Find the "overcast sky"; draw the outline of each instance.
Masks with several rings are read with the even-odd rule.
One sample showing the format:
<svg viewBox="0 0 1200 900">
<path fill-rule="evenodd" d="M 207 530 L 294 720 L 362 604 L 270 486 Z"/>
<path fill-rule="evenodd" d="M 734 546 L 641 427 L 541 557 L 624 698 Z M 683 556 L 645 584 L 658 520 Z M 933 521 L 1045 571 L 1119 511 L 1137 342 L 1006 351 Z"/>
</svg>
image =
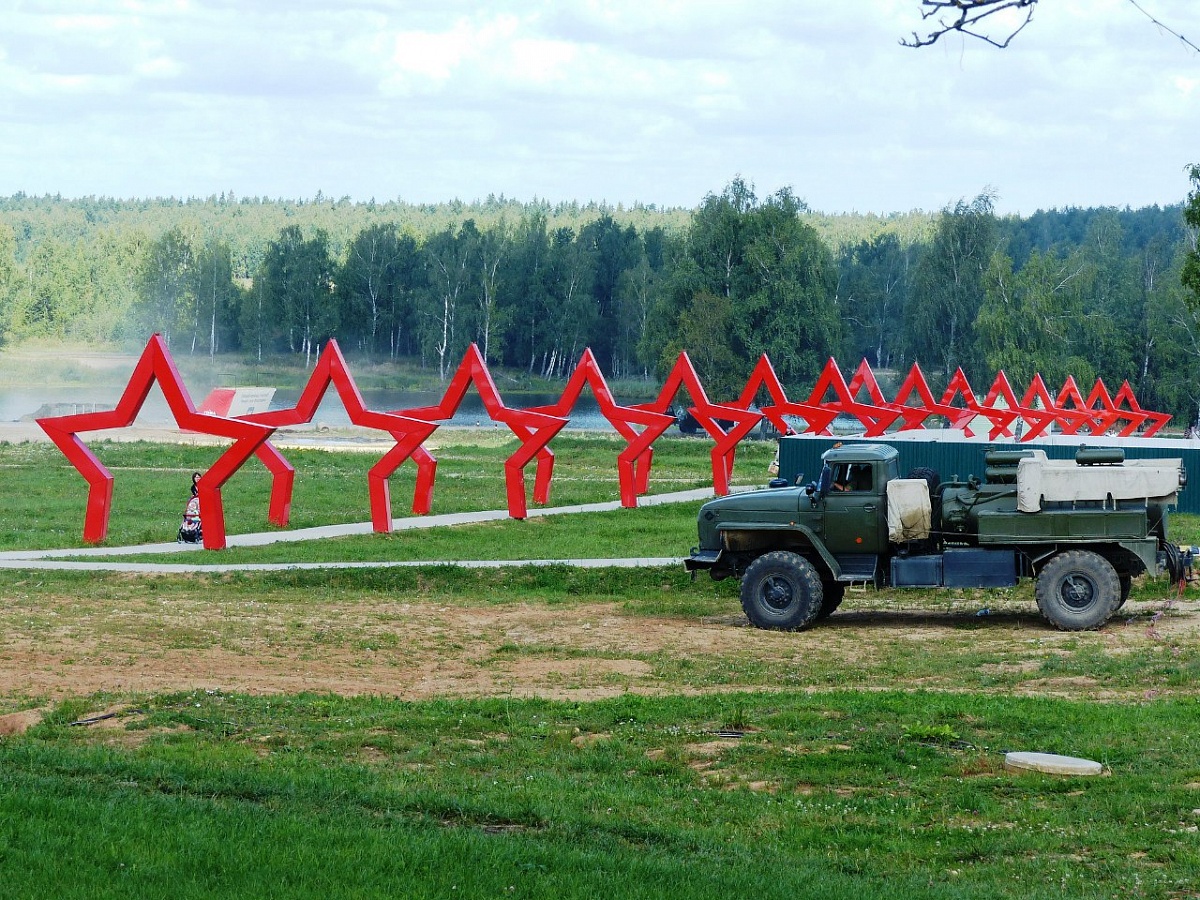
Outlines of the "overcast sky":
<svg viewBox="0 0 1200 900">
<path fill-rule="evenodd" d="M 505 195 L 511 198 L 692 207 L 740 173 L 763 197 L 788 185 L 815 210 L 877 212 L 933 210 L 993 188 L 1000 212 L 1031 213 L 1040 207 L 1177 204 L 1189 191 L 1184 167 L 1200 159 L 1200 55 L 1157 28 L 1128 0 L 1042 0 L 1031 23 L 1006 51 L 955 36 L 920 51 L 901 47 L 897 41 L 921 27 L 918 0 L 679 0 L 415 0 L 102 0 L 0 1 L 0 193 L 200 197 L 231 191 L 240 196 L 435 201 Z M 1200 45 L 1200 1 L 1137 0 L 1140 7 Z"/>
</svg>

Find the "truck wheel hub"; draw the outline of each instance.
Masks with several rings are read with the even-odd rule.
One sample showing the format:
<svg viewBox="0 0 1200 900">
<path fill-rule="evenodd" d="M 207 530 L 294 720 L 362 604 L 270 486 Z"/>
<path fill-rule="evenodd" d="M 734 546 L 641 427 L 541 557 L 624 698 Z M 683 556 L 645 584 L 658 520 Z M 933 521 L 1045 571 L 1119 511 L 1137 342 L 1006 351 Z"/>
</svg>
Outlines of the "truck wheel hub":
<svg viewBox="0 0 1200 900">
<path fill-rule="evenodd" d="M 1090 579 L 1077 574 L 1066 577 L 1063 581 L 1060 594 L 1063 600 L 1070 608 L 1081 609 L 1088 607 L 1093 601 L 1095 594 L 1095 588 Z"/>
<path fill-rule="evenodd" d="M 766 580 L 763 585 L 762 592 L 763 599 L 773 608 L 779 610 L 785 609 L 793 602 L 793 593 L 791 583 L 786 579 L 778 576 L 774 576 Z"/>
</svg>

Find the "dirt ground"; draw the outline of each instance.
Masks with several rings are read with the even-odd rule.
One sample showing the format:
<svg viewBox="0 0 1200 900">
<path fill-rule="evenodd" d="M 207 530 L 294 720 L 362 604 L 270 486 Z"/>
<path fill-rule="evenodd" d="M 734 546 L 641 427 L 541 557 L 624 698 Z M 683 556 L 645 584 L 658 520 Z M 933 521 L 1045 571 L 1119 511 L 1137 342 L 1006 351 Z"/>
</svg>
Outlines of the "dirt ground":
<svg viewBox="0 0 1200 900">
<path fill-rule="evenodd" d="M 60 698 L 103 692 L 161 693 L 204 689 L 257 694 L 300 691 L 420 699 L 436 697 L 538 696 L 579 702 L 627 693 L 670 694 L 727 690 L 822 687 L 877 689 L 900 686 L 955 690 L 964 684 L 954 658 L 985 652 L 997 657 L 996 673 L 1010 679 L 1012 693 L 1104 697 L 1147 692 L 1142 684 L 1121 692 L 1085 676 L 1046 677 L 1040 673 L 1045 658 L 1093 648 L 1115 653 L 1194 647 L 1200 620 L 1200 601 L 1131 603 L 1099 633 L 1068 634 L 1054 631 L 1024 604 L 980 618 L 968 608 L 933 611 L 894 609 L 879 597 L 851 598 L 832 619 L 804 633 L 775 633 L 750 628 L 734 602 L 729 614 L 707 619 L 635 616 L 607 602 L 561 607 L 533 604 L 451 607 L 374 596 L 321 604 L 273 596 L 270 602 L 156 598 L 150 581 L 143 598 L 120 603 L 69 597 L 11 602 L 0 626 L 0 697 Z M 897 674 L 894 663 L 921 653 L 942 654 L 951 664 L 932 668 L 914 680 Z M 839 670 L 852 662 L 855 681 L 847 684 Z"/>
</svg>

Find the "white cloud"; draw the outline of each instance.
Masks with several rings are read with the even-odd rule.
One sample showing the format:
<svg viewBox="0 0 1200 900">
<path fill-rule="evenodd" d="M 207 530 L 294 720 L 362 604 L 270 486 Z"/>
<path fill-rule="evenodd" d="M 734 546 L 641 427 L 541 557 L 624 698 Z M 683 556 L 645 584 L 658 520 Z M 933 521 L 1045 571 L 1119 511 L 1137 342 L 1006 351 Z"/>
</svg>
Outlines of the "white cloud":
<svg viewBox="0 0 1200 900">
<path fill-rule="evenodd" d="M 1008 51 L 953 37 L 920 51 L 901 48 L 898 39 L 921 27 L 918 0 L 806 4 L 769 0 L 747 7 L 709 0 L 500 0 L 496 2 L 353 0 L 349 3 L 198 0 L 171 3 L 66 0 L 15 9 L 0 39 L 0 192 L 205 195 L 230 188 L 242 195 L 394 197 L 425 201 L 505 192 L 508 196 L 692 205 L 740 171 L 765 194 L 790 183 L 818 209 L 932 209 L 995 184 L 1012 209 L 1071 204 L 1175 202 L 1187 191 L 1181 168 L 1196 156 L 1200 58 L 1159 32 L 1125 0 L 1047 0 Z M 1200 32 L 1200 11 L 1193 4 L 1160 0 L 1153 11 L 1182 32 Z"/>
</svg>

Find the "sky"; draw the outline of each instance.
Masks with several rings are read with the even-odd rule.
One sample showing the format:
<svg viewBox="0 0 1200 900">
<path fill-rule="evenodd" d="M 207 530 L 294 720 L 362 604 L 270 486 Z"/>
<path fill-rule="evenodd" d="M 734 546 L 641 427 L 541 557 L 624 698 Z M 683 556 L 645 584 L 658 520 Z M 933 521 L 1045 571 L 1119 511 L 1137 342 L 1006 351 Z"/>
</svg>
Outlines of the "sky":
<svg viewBox="0 0 1200 900">
<path fill-rule="evenodd" d="M 934 211 L 989 190 L 999 212 L 1028 215 L 1038 209 L 1180 203 L 1190 189 L 1186 166 L 1200 162 L 1200 54 L 1149 21 L 1147 13 L 1200 45 L 1200 2 L 1177 0 L 1041 0 L 1032 21 L 1004 51 L 954 34 L 923 50 L 898 43 L 922 27 L 919 0 L 605 0 L 288 0 L 0 0 L 0 194 L 201 198 L 231 192 L 238 197 L 436 202 L 503 196 L 513 199 L 693 208 L 740 175 L 763 198 L 786 186 L 818 212 Z"/>
</svg>

